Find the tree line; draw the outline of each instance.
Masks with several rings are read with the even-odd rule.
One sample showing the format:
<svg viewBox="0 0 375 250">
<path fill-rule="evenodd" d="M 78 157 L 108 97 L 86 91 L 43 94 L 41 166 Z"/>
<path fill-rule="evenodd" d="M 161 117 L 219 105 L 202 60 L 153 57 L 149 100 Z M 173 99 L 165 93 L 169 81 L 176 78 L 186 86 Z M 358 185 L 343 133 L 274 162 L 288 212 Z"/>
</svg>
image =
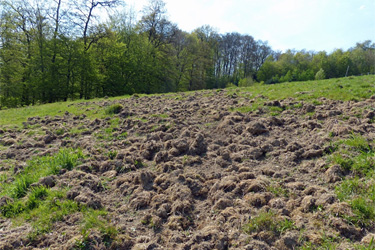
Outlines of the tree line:
<svg viewBox="0 0 375 250">
<path fill-rule="evenodd" d="M 375 44 L 370 41 L 359 43 L 348 51 L 336 50 L 330 54 L 324 52 L 288 51 L 284 53 L 273 51 L 266 41 L 256 40 L 251 36 L 235 33 L 220 34 L 211 26 L 202 26 L 189 33 L 182 30 L 168 18 L 163 0 L 152 0 L 143 8 L 142 17 L 138 20 L 130 9 L 123 11 L 113 11 L 123 4 L 122 0 L 11 0 L 4 0 L 0 5 L 0 108 L 13 107 L 76 99 L 123 95 L 137 93 L 156 93 L 182 91 L 224 87 L 230 83 L 242 86 L 248 85 L 255 81 L 263 81 L 267 83 L 337 77 L 344 76 L 349 67 L 349 74 L 360 74 L 374 71 Z M 102 22 L 98 17 L 99 13 L 108 13 L 108 19 Z"/>
<path fill-rule="evenodd" d="M 328 54 L 324 51 L 318 52 L 304 51 L 306 50 L 298 51 L 289 50 L 284 53 L 274 53 L 270 56 L 267 59 L 257 73 L 257 79 L 266 83 L 272 83 L 296 81 L 304 81 L 317 79 L 334 78 L 352 75 L 375 74 L 375 43 L 373 43 L 369 40 L 364 42 L 358 43 L 353 47 L 344 52 L 342 49 L 335 49 L 332 53 Z"/>
</svg>

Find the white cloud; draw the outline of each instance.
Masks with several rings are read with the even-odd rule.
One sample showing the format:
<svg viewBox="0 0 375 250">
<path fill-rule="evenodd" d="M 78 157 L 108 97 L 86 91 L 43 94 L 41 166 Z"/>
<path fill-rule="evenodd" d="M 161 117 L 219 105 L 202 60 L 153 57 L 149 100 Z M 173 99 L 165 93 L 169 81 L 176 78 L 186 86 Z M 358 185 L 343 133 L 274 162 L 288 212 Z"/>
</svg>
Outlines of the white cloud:
<svg viewBox="0 0 375 250">
<path fill-rule="evenodd" d="M 363 6 L 360 6 L 359 10 L 363 10 L 367 7 L 365 5 L 361 5 Z"/>
</svg>

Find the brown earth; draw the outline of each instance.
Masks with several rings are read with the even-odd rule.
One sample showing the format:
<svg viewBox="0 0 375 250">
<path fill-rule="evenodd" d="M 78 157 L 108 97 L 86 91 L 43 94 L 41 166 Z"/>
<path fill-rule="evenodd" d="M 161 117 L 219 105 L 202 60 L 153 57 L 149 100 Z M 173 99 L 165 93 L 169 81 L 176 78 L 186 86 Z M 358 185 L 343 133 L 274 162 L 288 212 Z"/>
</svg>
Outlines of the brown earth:
<svg viewBox="0 0 375 250">
<path fill-rule="evenodd" d="M 230 110 L 250 105 L 256 100 L 223 91 L 205 91 L 177 96 L 168 95 L 125 99 L 116 102 L 124 107 L 119 114 L 120 124 L 114 131 L 110 140 L 96 136 L 104 129 L 109 127 L 111 118 L 90 120 L 85 117 L 64 113 L 58 117 L 29 118 L 23 130 L 3 130 L 0 144 L 7 148 L 0 153 L 2 171 L 7 171 L 11 164 L 17 163 L 14 171 L 21 171 L 27 160 L 37 155 L 41 156 L 56 153 L 61 147 L 80 147 L 88 157 L 84 163 L 73 170 L 41 180 L 43 184 L 53 188 L 71 187 L 66 197 L 96 209 L 104 208 L 108 211 L 113 225 L 117 228 L 118 234 L 110 246 L 105 244 L 100 232 L 93 231 L 87 237 L 93 249 L 297 249 L 305 240 L 318 245 L 326 236 L 339 237 L 340 249 L 350 249 L 353 243 L 364 241 L 375 231 L 350 225 L 339 213 L 352 213 L 347 203 L 339 202 L 333 190 L 346 174 L 338 165 L 328 165 L 326 159 L 330 151 L 330 142 L 349 136 L 352 132 L 361 134 L 370 140 L 375 139 L 375 126 L 371 122 L 375 115 L 368 108 L 375 109 L 375 99 L 358 102 L 345 102 L 320 99 L 321 105 L 314 105 L 290 99 L 265 102 L 266 106 L 250 113 L 231 112 Z M 14 227 L 10 219 L 0 218 L 0 249 L 25 248 L 72 249 L 80 233 L 79 228 L 80 214 L 73 214 L 63 221 L 55 223 L 53 231 L 31 241 L 26 237 L 31 228 L 29 224 Z M 243 229 L 247 223 L 261 212 L 273 210 L 276 217 L 293 221 L 295 227 L 280 235 L 266 230 L 248 233 Z M 43 135 L 27 136 L 28 127 L 37 124 L 42 124 Z M 279 107 L 284 110 L 278 116 L 272 116 L 266 107 Z M 114 103 L 109 101 L 97 102 L 98 108 L 104 108 Z M 72 128 L 80 129 L 78 134 L 70 132 Z M 64 130 L 64 134 L 56 135 L 57 129 Z M 123 132 L 127 133 L 127 138 L 119 137 Z M 111 158 L 109 152 L 117 152 Z M 82 109 L 88 104 L 81 102 Z"/>
</svg>

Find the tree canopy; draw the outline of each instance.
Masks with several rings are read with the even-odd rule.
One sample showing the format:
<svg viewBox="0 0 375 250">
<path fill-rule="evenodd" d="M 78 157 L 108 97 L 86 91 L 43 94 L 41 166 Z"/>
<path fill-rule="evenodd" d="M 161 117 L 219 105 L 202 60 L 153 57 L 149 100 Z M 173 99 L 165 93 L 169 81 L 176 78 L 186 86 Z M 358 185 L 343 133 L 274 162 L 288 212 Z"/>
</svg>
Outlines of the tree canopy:
<svg viewBox="0 0 375 250">
<path fill-rule="evenodd" d="M 352 48 L 346 51 L 338 49 L 331 53 L 289 50 L 284 53 L 273 51 L 266 41 L 257 40 L 250 35 L 235 33 L 219 34 L 214 28 L 205 25 L 189 33 L 182 30 L 168 18 L 164 2 L 160 0 L 151 0 L 142 12 L 142 16 L 138 21 L 130 9 L 123 8 L 123 11 L 113 11 L 123 4 L 122 0 L 43 0 L 6 0 L 0 2 L 0 109 L 20 106 L 82 98 L 89 98 L 140 93 L 153 93 L 194 90 L 209 88 L 223 88 L 229 83 L 244 86 L 255 81 L 263 81 L 267 83 L 328 78 L 364 74 L 375 71 L 375 44 L 370 41 L 358 43 Z M 108 14 L 109 18 L 104 21 L 97 17 L 99 12 Z"/>
</svg>

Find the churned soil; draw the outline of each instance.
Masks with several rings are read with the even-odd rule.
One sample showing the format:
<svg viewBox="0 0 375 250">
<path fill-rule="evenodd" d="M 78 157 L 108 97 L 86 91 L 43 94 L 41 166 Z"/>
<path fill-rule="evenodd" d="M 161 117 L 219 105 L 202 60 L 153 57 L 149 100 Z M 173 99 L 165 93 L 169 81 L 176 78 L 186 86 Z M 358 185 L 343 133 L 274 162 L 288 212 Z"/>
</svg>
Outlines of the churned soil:
<svg viewBox="0 0 375 250">
<path fill-rule="evenodd" d="M 330 165 L 327 159 L 332 149 L 332 142 L 346 138 L 353 133 L 360 134 L 369 140 L 375 139 L 375 127 L 372 121 L 375 116 L 375 98 L 361 101 L 335 101 L 322 98 L 314 104 L 293 99 L 270 101 L 261 96 L 251 98 L 225 90 L 219 91 L 212 90 L 192 93 L 137 97 L 113 101 L 106 100 L 96 102 L 97 109 L 103 109 L 114 104 L 121 104 L 123 109 L 117 114 L 108 118 L 91 120 L 84 115 L 78 116 L 62 111 L 59 117 L 30 117 L 21 130 L 0 130 L 1 135 L 0 143 L 5 149 L 0 152 L 1 171 L 8 171 L 14 163 L 14 171 L 21 171 L 27 161 L 37 156 L 52 155 L 64 147 L 81 148 L 86 157 L 82 164 L 60 175 L 44 177 L 40 182 L 53 188 L 69 188 L 67 198 L 95 209 L 106 209 L 110 218 L 110 222 L 117 230 L 116 238 L 108 242 L 99 231 L 94 230 L 87 235 L 88 249 L 296 249 L 305 242 L 319 245 L 327 237 L 336 238 L 340 249 L 349 249 L 355 244 L 368 241 L 375 232 L 372 228 L 361 228 L 346 221 L 342 214 L 352 215 L 349 204 L 338 200 L 334 189 L 347 174 L 337 165 Z M 80 227 L 81 213 L 75 213 L 53 224 L 53 231 L 31 240 L 26 236 L 33 229 L 27 224 L 14 226 L 11 219 L 0 217 L 0 249 L 25 248 L 73 249 L 81 234 Z M 270 211 L 277 221 L 292 221 L 294 225 L 281 233 L 267 228 L 250 231 L 245 229 L 251 219 Z M 260 98 L 265 104 L 254 111 L 243 113 L 235 111 L 252 104 Z M 40 130 L 46 132 L 29 136 L 30 128 L 37 124 L 41 125 Z M 83 102 L 75 105 L 84 108 L 90 104 Z M 111 121 L 118 118 L 118 124 L 114 127 Z"/>
</svg>

